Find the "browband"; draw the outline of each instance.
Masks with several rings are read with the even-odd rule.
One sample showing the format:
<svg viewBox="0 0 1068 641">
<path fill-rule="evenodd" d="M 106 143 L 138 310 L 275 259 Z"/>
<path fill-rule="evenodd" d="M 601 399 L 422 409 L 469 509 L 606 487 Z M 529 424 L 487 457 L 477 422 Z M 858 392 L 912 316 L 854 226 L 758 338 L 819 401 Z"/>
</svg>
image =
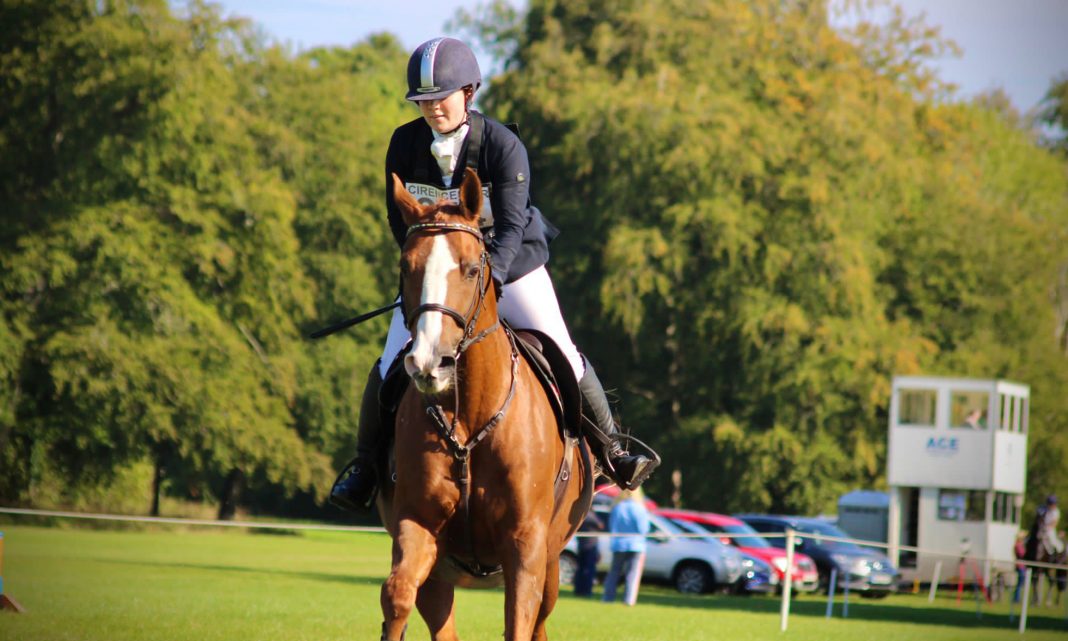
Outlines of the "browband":
<svg viewBox="0 0 1068 641">
<path fill-rule="evenodd" d="M 448 230 L 449 231 L 462 231 L 470 234 L 476 237 L 480 242 L 484 242 L 484 238 L 482 233 L 478 228 L 468 225 L 460 223 L 436 222 L 431 223 L 422 223 L 409 226 L 406 233 L 406 239 L 416 232 L 423 231 Z"/>
</svg>

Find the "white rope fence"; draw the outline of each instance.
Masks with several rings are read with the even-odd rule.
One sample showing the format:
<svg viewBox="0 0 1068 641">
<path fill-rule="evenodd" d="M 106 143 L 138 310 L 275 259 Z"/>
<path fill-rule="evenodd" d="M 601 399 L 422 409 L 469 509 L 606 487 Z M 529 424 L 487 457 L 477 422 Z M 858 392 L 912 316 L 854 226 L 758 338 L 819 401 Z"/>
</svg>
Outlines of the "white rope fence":
<svg viewBox="0 0 1068 641">
<path fill-rule="evenodd" d="M 148 523 L 179 525 L 283 530 L 295 530 L 365 532 L 385 533 L 385 528 L 378 526 L 351 526 L 320 524 L 272 523 L 241 521 L 225 521 L 217 520 L 104 514 L 0 507 L 0 514 L 6 514 L 74 519 Z"/>
<path fill-rule="evenodd" d="M 386 533 L 385 527 L 377 526 L 353 526 L 322 524 L 217 520 L 106 514 L 20 508 L 0 507 L 0 514 L 71 519 L 172 525 L 301 531 L 330 531 L 372 533 Z M 780 630 L 785 632 L 788 626 L 793 578 L 794 553 L 797 536 L 814 540 L 855 544 L 867 547 L 888 549 L 889 545 L 881 542 L 816 534 L 789 529 L 784 533 L 669 533 L 664 535 L 670 538 L 718 539 L 739 537 L 760 538 L 785 538 L 786 566 L 783 584 L 780 612 Z M 1021 635 L 1026 628 L 1031 580 L 1034 569 L 1068 570 L 1068 565 L 1006 559 L 962 554 L 904 545 L 898 545 L 900 551 L 979 562 L 991 562 L 999 564 L 1021 564 L 1027 566 L 1018 628 Z M 933 601 L 941 576 L 942 561 L 938 560 L 931 581 L 929 601 Z M 837 571 L 833 570 L 830 578 L 828 595 L 827 618 L 832 613 Z M 608 538 L 634 535 L 597 532 L 579 532 L 576 537 Z M 848 617 L 849 579 L 844 579 L 843 617 Z M 1010 609 L 1010 623 L 1014 615 Z"/>
</svg>

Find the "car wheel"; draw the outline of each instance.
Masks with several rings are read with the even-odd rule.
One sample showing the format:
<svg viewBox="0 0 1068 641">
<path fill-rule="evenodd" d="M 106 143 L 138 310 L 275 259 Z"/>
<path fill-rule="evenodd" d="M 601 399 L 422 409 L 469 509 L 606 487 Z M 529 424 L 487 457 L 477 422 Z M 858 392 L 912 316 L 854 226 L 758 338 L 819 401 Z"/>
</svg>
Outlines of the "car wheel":
<svg viewBox="0 0 1068 641">
<path fill-rule="evenodd" d="M 700 594 L 710 592 L 714 584 L 712 569 L 707 564 L 696 562 L 688 562 L 680 565 L 674 573 L 674 585 L 679 592 L 690 594 Z"/>
<path fill-rule="evenodd" d="M 578 568 L 578 560 L 576 555 L 569 551 L 563 551 L 560 556 L 559 567 L 559 584 L 563 586 L 566 585 L 573 585 Z"/>
</svg>

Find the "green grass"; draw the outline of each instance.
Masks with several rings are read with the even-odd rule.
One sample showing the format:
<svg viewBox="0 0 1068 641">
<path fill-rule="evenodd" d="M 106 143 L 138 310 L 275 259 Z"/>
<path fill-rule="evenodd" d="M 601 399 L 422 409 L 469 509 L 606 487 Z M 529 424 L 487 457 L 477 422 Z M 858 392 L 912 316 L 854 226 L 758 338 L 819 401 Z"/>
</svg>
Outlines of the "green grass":
<svg viewBox="0 0 1068 641">
<path fill-rule="evenodd" d="M 122 531 L 47 528 L 1 525 L 5 542 L 3 571 L 6 591 L 28 609 L 27 614 L 0 613 L 0 641 L 129 640 L 276 640 L 281 641 L 379 639 L 379 587 L 389 568 L 389 541 L 386 535 L 316 532 L 294 535 L 263 534 L 205 529 Z M 911 641 L 1036 639 L 1068 639 L 1064 606 L 1032 610 L 1027 634 L 1020 638 L 1007 619 L 1007 605 L 985 606 L 982 617 L 977 619 L 973 600 L 958 606 L 950 593 L 928 605 L 926 596 L 896 595 L 882 601 L 850 600 L 850 619 L 825 619 L 825 598 L 809 596 L 795 600 L 787 634 L 779 633 L 778 600 L 766 597 L 682 596 L 666 588 L 644 586 L 636 608 L 562 596 L 550 623 L 550 637 L 571 641 L 757 639 L 801 641 L 848 640 Z M 457 601 L 457 622 L 462 639 L 498 641 L 503 630 L 503 597 L 499 591 L 459 591 Z M 428 639 L 426 627 L 416 617 L 410 626 L 408 639 Z"/>
</svg>

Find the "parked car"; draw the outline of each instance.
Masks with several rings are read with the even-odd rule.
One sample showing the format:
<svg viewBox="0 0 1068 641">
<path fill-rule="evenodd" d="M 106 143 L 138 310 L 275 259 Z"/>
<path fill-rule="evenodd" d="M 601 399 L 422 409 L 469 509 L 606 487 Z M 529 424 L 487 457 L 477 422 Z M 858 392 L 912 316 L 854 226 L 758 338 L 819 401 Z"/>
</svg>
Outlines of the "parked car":
<svg viewBox="0 0 1068 641">
<path fill-rule="evenodd" d="M 781 582 L 772 566 L 760 558 L 740 550 L 742 554 L 742 573 L 732 590 L 739 594 L 766 593 L 775 591 Z M 720 542 L 727 546 L 727 543 L 710 533 L 699 524 L 684 520 L 671 519 L 673 523 L 689 533 L 702 536 L 702 538 Z"/>
<path fill-rule="evenodd" d="M 736 584 L 736 592 L 740 594 L 769 593 L 776 590 L 779 583 L 776 579 L 776 574 L 771 565 L 757 557 L 743 553 L 742 576 Z"/>
<path fill-rule="evenodd" d="M 760 534 L 746 523 L 734 517 L 717 513 L 670 509 L 657 510 L 658 515 L 667 517 L 677 524 L 690 523 L 704 531 L 714 534 L 730 534 L 735 536 L 717 538 L 723 543 L 737 547 L 742 553 L 759 559 L 773 568 L 773 589 L 781 589 L 781 585 L 785 578 L 787 559 L 786 551 L 769 543 L 768 539 L 758 536 L 750 536 Z M 819 573 L 814 560 L 805 554 L 795 551 L 792 573 L 793 589 L 800 592 L 813 592 L 819 588 Z"/>
<path fill-rule="evenodd" d="M 724 545 L 713 537 L 694 537 L 667 519 L 651 512 L 643 580 L 667 583 L 684 593 L 704 593 L 719 589 L 733 590 L 743 575 L 743 558 L 740 552 L 729 546 Z M 567 583 L 574 575 L 574 570 L 577 566 L 577 541 L 572 537 L 561 554 L 561 583 Z M 598 548 L 601 553 L 597 571 L 604 573 L 609 569 L 612 557 L 609 537 L 598 537 Z M 602 503 L 593 507 L 607 523 L 610 507 Z"/>
<path fill-rule="evenodd" d="M 819 519 L 803 517 L 744 514 L 735 516 L 761 533 L 783 533 L 790 527 L 799 533 L 797 549 L 811 557 L 818 567 L 821 587 L 828 591 L 832 568 L 837 570 L 836 588 L 842 590 L 848 581 L 849 589 L 865 596 L 880 598 L 896 591 L 900 574 L 886 555 L 852 543 L 826 540 L 822 537 L 850 538 L 847 534 L 828 522 Z M 776 547 L 785 548 L 785 538 L 769 538 L 769 542 Z"/>
</svg>

